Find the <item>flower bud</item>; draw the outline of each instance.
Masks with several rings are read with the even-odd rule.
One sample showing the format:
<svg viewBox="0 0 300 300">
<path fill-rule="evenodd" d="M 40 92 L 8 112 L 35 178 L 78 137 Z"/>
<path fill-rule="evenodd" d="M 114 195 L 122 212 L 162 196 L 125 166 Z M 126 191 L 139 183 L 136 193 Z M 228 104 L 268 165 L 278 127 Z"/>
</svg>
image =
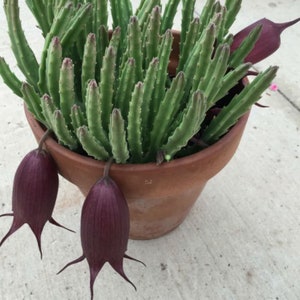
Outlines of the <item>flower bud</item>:
<svg viewBox="0 0 300 300">
<path fill-rule="evenodd" d="M 6 239 L 24 224 L 27 223 L 33 232 L 37 240 L 38 246 L 42 258 L 41 243 L 41 234 L 44 226 L 47 221 L 58 226 L 63 227 L 52 218 L 52 214 L 56 200 L 58 189 L 58 177 L 56 165 L 49 153 L 44 150 L 37 149 L 28 153 L 21 162 L 17 170 L 14 178 L 12 198 L 12 209 L 13 213 L 4 214 L 0 216 L 13 216 L 13 222 L 9 231 L 0 242 L 0 247 Z"/>
<path fill-rule="evenodd" d="M 281 42 L 280 39 L 280 34 L 287 28 L 300 21 L 300 18 L 289 22 L 283 23 L 275 23 L 265 18 L 263 18 L 248 26 L 235 35 L 233 42 L 231 46 L 231 53 L 238 48 L 242 42 L 254 28 L 258 26 L 263 26 L 259 37 L 254 47 L 250 53 L 249 53 L 244 62 L 250 62 L 254 64 L 264 59 L 269 56 L 276 51 L 279 47 Z"/>
<path fill-rule="evenodd" d="M 93 299 L 93 287 L 95 279 L 105 263 L 108 262 L 121 276 L 135 287 L 133 283 L 126 276 L 123 269 L 123 257 L 138 261 L 125 254 L 129 236 L 129 211 L 127 202 L 122 192 L 114 181 L 107 174 L 92 187 L 87 196 L 82 209 L 81 218 L 81 242 L 83 251 L 83 255 L 77 259 L 67 264 L 59 273 L 69 266 L 85 259 L 86 257 L 90 271 L 90 283 L 91 299 Z"/>
</svg>

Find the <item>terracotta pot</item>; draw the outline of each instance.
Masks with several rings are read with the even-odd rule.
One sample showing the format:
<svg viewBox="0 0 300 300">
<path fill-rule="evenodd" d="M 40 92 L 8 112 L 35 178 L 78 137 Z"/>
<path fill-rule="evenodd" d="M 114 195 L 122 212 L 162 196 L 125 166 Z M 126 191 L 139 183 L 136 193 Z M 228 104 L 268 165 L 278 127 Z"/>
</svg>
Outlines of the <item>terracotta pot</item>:
<svg viewBox="0 0 300 300">
<path fill-rule="evenodd" d="M 113 164 L 110 171 L 110 175 L 120 186 L 128 202 L 131 222 L 130 237 L 134 239 L 149 239 L 161 236 L 177 227 L 185 218 L 200 194 L 208 180 L 219 172 L 231 159 L 237 148 L 248 118 L 249 113 L 242 117 L 234 127 L 218 142 L 202 151 L 189 156 L 164 163 L 158 166 L 154 163 L 140 164 L 127 164 L 123 165 Z M 85 196 L 91 187 L 103 174 L 105 163 L 73 152 L 60 145 L 53 138 L 48 138 L 45 143 L 46 147 L 56 161 L 60 174 L 79 188 Z M 27 119 L 37 141 L 41 139 L 44 131 L 40 125 L 27 110 L 25 110 Z"/>
<path fill-rule="evenodd" d="M 134 239 L 149 239 L 161 236 L 177 227 L 185 218 L 209 179 L 220 171 L 228 162 L 235 152 L 241 138 L 249 114 L 245 114 L 239 121 L 221 140 L 199 153 L 165 163 L 158 166 L 154 163 L 140 164 L 112 165 L 110 172 L 111 177 L 119 184 L 128 202 L 131 222 L 130 237 Z M 85 196 L 93 184 L 102 176 L 105 163 L 72 152 L 60 145 L 52 138 L 48 138 L 45 144 L 58 166 L 60 174 L 79 188 Z M 174 38 L 173 49 L 170 59 L 169 74 L 174 75 L 177 67 L 179 51 L 179 32 L 173 31 Z M 25 110 L 29 124 L 38 142 L 44 133 L 43 129 L 27 110 Z"/>
</svg>

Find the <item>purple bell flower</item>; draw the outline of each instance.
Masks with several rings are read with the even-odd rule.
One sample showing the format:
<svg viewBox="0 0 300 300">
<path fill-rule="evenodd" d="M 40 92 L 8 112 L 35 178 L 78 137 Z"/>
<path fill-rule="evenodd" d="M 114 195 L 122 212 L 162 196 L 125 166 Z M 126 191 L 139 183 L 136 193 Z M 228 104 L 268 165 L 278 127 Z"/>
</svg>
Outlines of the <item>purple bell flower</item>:
<svg viewBox="0 0 300 300">
<path fill-rule="evenodd" d="M 60 227 L 66 228 L 56 222 L 52 217 L 53 210 L 55 205 L 58 189 L 58 177 L 56 164 L 50 154 L 44 150 L 37 149 L 30 152 L 24 157 L 19 166 L 14 177 L 12 197 L 12 209 L 13 213 L 2 214 L 0 217 L 5 216 L 13 216 L 13 222 L 9 231 L 0 242 L 0 247 L 6 239 L 27 222 L 36 238 L 41 256 L 42 258 L 41 241 L 41 236 L 45 223 L 48 221 L 53 224 Z"/>
<path fill-rule="evenodd" d="M 86 258 L 90 269 L 90 283 L 91 299 L 93 299 L 93 287 L 95 279 L 105 263 L 108 262 L 116 272 L 117 272 L 136 289 L 135 285 L 130 281 L 124 272 L 123 267 L 123 259 L 126 258 L 139 261 L 125 254 L 128 242 L 130 222 L 129 219 L 129 211 L 126 199 L 116 183 L 108 176 L 108 169 L 110 164 L 107 164 L 105 174 L 90 190 L 83 205 L 81 216 L 81 241 L 83 252 L 82 256 L 67 264 L 59 273 L 69 266 L 76 263 L 80 262 Z"/>
</svg>

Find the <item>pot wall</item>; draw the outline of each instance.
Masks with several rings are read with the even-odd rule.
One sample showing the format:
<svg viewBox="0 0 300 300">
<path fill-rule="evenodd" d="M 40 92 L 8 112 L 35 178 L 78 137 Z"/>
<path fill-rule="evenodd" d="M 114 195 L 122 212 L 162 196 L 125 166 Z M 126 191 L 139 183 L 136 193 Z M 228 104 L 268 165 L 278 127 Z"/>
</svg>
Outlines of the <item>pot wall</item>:
<svg viewBox="0 0 300 300">
<path fill-rule="evenodd" d="M 154 163 L 142 164 L 127 164 L 123 165 L 113 164 L 110 170 L 110 176 L 115 180 L 122 190 L 128 202 L 130 213 L 131 222 L 130 237 L 134 239 L 149 239 L 161 236 L 175 228 L 183 221 L 200 194 L 208 180 L 219 172 L 231 159 L 238 146 L 249 115 L 249 113 L 242 117 L 234 127 L 221 139 L 213 145 L 195 154 L 158 165 Z M 60 174 L 79 188 L 85 196 L 91 187 L 103 174 L 105 163 L 75 153 L 58 144 L 54 139 L 48 138 L 45 143 L 47 149 L 56 161 Z M 41 139 L 44 131 L 39 124 L 25 108 L 27 119 L 37 141 Z"/>
</svg>

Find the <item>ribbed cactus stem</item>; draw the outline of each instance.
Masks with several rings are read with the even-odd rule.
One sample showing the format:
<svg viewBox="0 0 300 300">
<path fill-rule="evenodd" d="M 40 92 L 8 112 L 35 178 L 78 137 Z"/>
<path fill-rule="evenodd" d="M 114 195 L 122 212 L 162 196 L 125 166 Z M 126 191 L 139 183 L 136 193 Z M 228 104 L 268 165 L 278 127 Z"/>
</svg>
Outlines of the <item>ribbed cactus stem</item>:
<svg viewBox="0 0 300 300">
<path fill-rule="evenodd" d="M 230 53 L 230 49 L 228 45 L 224 44 L 226 45 L 220 45 L 217 49 L 212 63 L 207 73 L 207 77 L 211 79 L 207 81 L 205 79 L 205 77 L 203 82 L 207 82 L 207 84 L 205 92 L 203 92 L 204 96 L 207 98 L 208 104 L 208 108 L 214 105 L 215 104 L 213 101 L 215 97 L 215 96 L 220 88 L 223 77 L 225 74 L 227 70 L 228 66 L 228 61 Z"/>
<path fill-rule="evenodd" d="M 86 152 L 89 155 L 95 158 L 96 159 L 105 161 L 109 158 L 109 154 L 102 145 L 99 144 L 95 139 L 93 135 L 89 131 L 87 126 L 80 126 L 76 131 L 77 136 L 83 148 Z"/>
<path fill-rule="evenodd" d="M 131 156 L 132 161 L 140 161 L 143 155 L 142 142 L 142 129 L 141 110 L 143 98 L 144 90 L 144 86 L 142 82 L 138 82 L 135 86 L 131 99 L 129 107 L 128 120 L 127 132 L 128 138 L 128 146 Z"/>
<path fill-rule="evenodd" d="M 161 150 L 165 153 L 165 158 L 168 160 L 173 158 L 174 154 L 178 151 L 183 147 L 187 145 L 188 141 L 192 138 L 197 131 L 195 126 L 199 121 L 199 115 L 203 113 L 201 110 L 202 105 L 201 102 L 205 100 L 203 100 L 203 96 L 200 91 L 196 91 L 193 95 L 182 117 L 182 120 L 179 125 L 174 131 L 172 135 L 169 137 L 167 142 L 163 145 Z"/>
<path fill-rule="evenodd" d="M 192 86 L 192 92 L 195 92 L 198 88 L 199 84 L 203 78 L 206 74 L 208 68 L 212 61 L 211 59 L 214 49 L 215 36 L 216 34 L 215 26 L 213 23 L 208 26 L 206 31 L 203 33 L 202 37 L 195 45 L 190 55 L 190 57 L 185 67 L 184 71 L 191 69 L 196 71 L 191 73 L 194 74 L 192 80 L 190 77 L 188 84 L 190 86 Z M 197 59 L 197 51 L 199 54 L 198 59 L 195 63 L 193 61 L 196 56 Z M 187 73 L 189 74 L 192 72 L 190 71 Z"/>
<path fill-rule="evenodd" d="M 97 47 L 97 56 L 96 75 L 97 75 L 99 71 L 99 78 L 100 76 L 100 71 L 102 67 L 103 59 L 104 53 L 105 55 L 105 50 L 107 47 L 109 43 L 108 31 L 104 25 L 101 25 L 98 30 Z"/>
<path fill-rule="evenodd" d="M 97 60 L 96 62 L 97 57 L 96 55 L 97 51 L 96 46 L 96 37 L 94 33 L 89 33 L 91 34 L 88 34 L 84 48 L 84 52 L 82 61 L 81 82 L 82 97 L 84 100 L 87 87 L 88 81 L 95 78 L 95 71 Z"/>
<path fill-rule="evenodd" d="M 94 20 L 93 28 L 93 32 L 97 32 L 101 25 L 102 26 L 107 27 L 108 19 L 108 1 L 99 0 L 95 0 L 94 2 L 93 0 L 94 8 L 94 13 L 93 22 Z"/>
<path fill-rule="evenodd" d="M 175 79 L 172 82 L 172 83 L 160 105 L 157 113 L 154 119 L 153 128 L 150 134 L 150 155 L 155 156 L 161 145 L 166 142 L 165 138 L 168 137 L 170 124 L 179 110 L 184 91 L 185 80 L 183 72 L 179 72 Z"/>
<path fill-rule="evenodd" d="M 155 83 L 156 81 L 159 62 L 159 58 L 153 58 L 150 64 L 149 65 L 145 75 L 144 84 L 144 89 L 145 91 L 142 103 L 142 113 L 141 111 L 142 127 L 143 135 L 144 139 L 143 142 L 146 148 L 148 146 L 149 136 L 149 130 L 151 130 L 152 124 L 151 122 L 150 124 L 151 115 L 150 108 L 152 105 L 152 99 Z"/>
<path fill-rule="evenodd" d="M 54 113 L 53 119 L 54 127 L 54 131 L 59 140 L 66 146 L 71 149 L 76 149 L 77 147 L 77 140 L 68 128 L 67 124 L 62 112 L 60 110 L 56 110 Z"/>
<path fill-rule="evenodd" d="M 102 110 L 103 105 L 102 101 L 105 101 L 105 97 L 103 100 L 100 97 L 99 89 L 97 84 L 95 80 L 91 80 L 88 85 L 86 95 L 86 113 L 88 126 L 91 133 L 106 149 L 110 149 L 107 134 L 103 127 Z"/>
<path fill-rule="evenodd" d="M 260 35 L 262 28 L 262 26 L 256 26 L 250 33 L 243 41 L 239 47 L 232 54 L 230 58 L 229 65 L 233 68 L 235 68 L 239 66 L 244 60 L 251 51 L 253 48 Z"/>
<path fill-rule="evenodd" d="M 91 13 L 92 5 L 91 3 L 86 3 L 81 6 L 76 12 L 72 19 L 72 22 L 69 22 L 69 25 L 63 35 L 61 39 L 61 43 L 63 47 L 68 45 L 75 41 L 77 36 L 81 33 L 81 29 L 83 29 L 86 24 L 87 24 L 89 15 Z"/>
<path fill-rule="evenodd" d="M 28 5 L 35 17 L 38 22 L 39 26 L 40 27 L 42 31 L 44 36 L 46 36 L 47 33 L 50 29 L 50 25 L 47 13 L 48 12 L 48 8 L 46 3 L 43 3 L 46 1 L 36 0 L 33 0 L 29 1 L 25 1 L 30 4 L 32 5 Z"/>
<path fill-rule="evenodd" d="M 142 51 L 142 47 L 141 30 L 139 24 L 139 22 L 136 16 L 132 16 L 134 17 L 131 17 L 130 22 L 128 28 L 128 56 L 134 58 L 136 67 L 136 75 L 135 82 L 139 81 L 143 79 L 143 68 Z"/>
<path fill-rule="evenodd" d="M 8 31 L 11 43 L 11 47 L 17 61 L 18 66 L 30 84 L 36 89 L 37 85 L 38 77 L 38 72 L 39 66 L 32 50 L 29 46 L 22 27 L 19 14 L 19 9 L 18 0 L 13 0 L 9 1 L 5 1 L 4 5 L 6 17 L 8 25 Z"/>
<path fill-rule="evenodd" d="M 248 71 L 252 65 L 251 63 L 247 63 L 242 65 L 241 65 L 235 69 L 234 69 L 229 72 L 223 77 L 221 86 L 217 93 L 212 101 L 212 102 L 216 102 L 227 95 L 231 88 L 232 88 L 243 78 L 247 75 Z"/>
<path fill-rule="evenodd" d="M 71 107 L 74 105 L 75 101 L 74 80 L 74 66 L 72 60 L 69 58 L 65 58 L 62 63 L 61 70 L 60 68 L 59 84 L 60 104 L 60 108 L 63 115 L 67 123 L 70 123 L 70 119 Z"/>
<path fill-rule="evenodd" d="M 173 36 L 171 31 L 167 30 L 165 33 L 160 47 L 160 51 L 158 56 L 159 62 L 157 75 L 157 79 L 155 84 L 154 91 L 153 101 L 150 109 L 152 109 L 153 115 L 154 116 L 157 112 L 161 99 L 164 97 L 165 93 L 165 85 L 167 80 L 168 74 L 168 67 L 169 59 L 172 48 Z"/>
<path fill-rule="evenodd" d="M 73 11 L 73 7 L 72 3 L 69 3 L 63 7 L 56 16 L 54 20 L 50 30 L 47 35 L 45 39 L 43 50 L 41 56 L 41 60 L 39 68 L 39 77 L 38 86 L 41 93 L 49 92 L 47 90 L 46 62 L 46 60 L 49 46 L 54 36 L 62 37 L 61 36 L 62 31 L 66 30 L 66 28 L 71 17 Z"/>
<path fill-rule="evenodd" d="M 17 96 L 22 97 L 21 89 L 22 83 L 17 77 L 11 70 L 9 66 L 3 57 L 0 57 L 0 74 L 4 82 Z"/>
<path fill-rule="evenodd" d="M 161 30 L 161 34 L 164 34 L 167 29 L 172 29 L 175 15 L 176 15 L 179 3 L 180 3 L 180 0 L 171 0 L 167 2 L 162 19 Z"/>
<path fill-rule="evenodd" d="M 57 107 L 56 107 L 52 99 L 49 95 L 45 94 L 44 94 L 41 100 L 41 104 L 42 112 L 48 126 L 48 128 L 54 128 L 54 112 L 59 108 Z"/>
<path fill-rule="evenodd" d="M 252 104 L 258 101 L 262 93 L 267 89 L 274 78 L 275 78 L 278 67 L 271 67 L 262 73 L 261 73 L 237 95 L 233 98 L 229 104 L 225 107 L 222 110 L 211 122 L 202 135 L 202 139 L 205 143 L 210 144 L 214 142 L 219 139 L 222 135 L 226 133 L 229 129 L 242 115 L 248 111 Z"/>
<path fill-rule="evenodd" d="M 62 62 L 62 48 L 58 37 L 54 37 L 51 42 L 48 51 L 46 62 L 46 78 L 48 90 L 52 98 L 56 105 L 57 106 L 59 106 L 60 101 L 59 88 L 60 70 Z"/>
<path fill-rule="evenodd" d="M 192 22 L 190 24 L 187 34 L 186 39 L 183 46 L 182 45 L 182 50 L 180 54 L 179 63 L 177 68 L 177 72 L 182 71 L 185 64 L 188 59 L 193 48 L 197 40 L 198 33 L 199 29 L 199 18 L 194 18 Z"/>
<path fill-rule="evenodd" d="M 226 35 L 234 22 L 239 11 L 240 11 L 242 0 L 238 0 L 234 1 L 230 0 L 226 0 L 225 5 L 227 11 L 226 14 L 224 28 L 224 35 Z"/>
<path fill-rule="evenodd" d="M 150 16 L 149 24 L 148 24 L 145 36 L 146 41 L 145 42 L 144 51 L 146 52 L 145 65 L 146 66 L 148 66 L 150 62 L 151 62 L 153 58 L 158 56 L 158 52 L 160 41 L 161 15 L 160 10 L 161 10 L 159 6 L 155 6 L 152 11 L 151 15 Z"/>
<path fill-rule="evenodd" d="M 87 123 L 86 117 L 84 113 L 79 105 L 74 104 L 71 109 L 71 118 L 72 126 L 75 131 L 80 127 L 81 127 L 88 124 Z"/>
<path fill-rule="evenodd" d="M 144 1 L 140 4 L 142 4 L 137 11 L 136 15 L 138 19 L 142 30 L 147 23 L 148 18 L 151 13 L 151 12 L 155 6 L 160 5 L 160 0 L 146 0 L 148 1 Z"/>
<path fill-rule="evenodd" d="M 38 94 L 37 94 L 32 86 L 26 82 L 25 81 L 22 85 L 21 90 L 23 97 L 24 100 L 27 105 L 29 111 L 35 115 L 35 116 L 40 122 L 45 123 L 45 119 L 42 113 L 40 103 L 40 98 Z"/>
<path fill-rule="evenodd" d="M 194 17 L 195 0 L 184 0 L 186 1 L 182 1 L 182 10 L 181 29 L 180 52 L 184 51 L 183 50 L 183 46 L 186 40 L 187 33 L 189 28 L 189 26 Z"/>
<path fill-rule="evenodd" d="M 107 47 L 105 55 L 103 59 L 103 64 L 101 70 L 101 80 L 99 86 L 100 90 L 101 108 L 101 115 L 102 123 L 103 127 L 106 132 L 108 131 L 108 125 L 110 121 L 110 116 L 113 106 L 113 96 L 115 79 L 115 75 L 114 70 L 115 72 L 116 50 L 112 47 Z"/>
<path fill-rule="evenodd" d="M 129 107 L 128 99 L 131 99 L 131 95 L 134 87 L 135 79 L 135 61 L 133 58 L 129 58 L 123 70 L 120 78 L 118 87 L 115 98 L 116 107 L 119 108 L 122 114 L 123 118 L 127 119 L 127 118 Z"/>
<path fill-rule="evenodd" d="M 125 123 L 123 118 L 119 109 L 113 109 L 110 120 L 109 134 L 109 138 L 112 149 L 112 153 L 114 158 L 117 163 L 126 163 L 130 155 L 129 154 L 128 147 L 126 139 Z"/>
<path fill-rule="evenodd" d="M 203 32 L 211 20 L 212 14 L 213 16 L 214 10 L 215 0 L 207 0 L 201 13 L 199 17 L 200 23 L 199 33 Z"/>
</svg>

